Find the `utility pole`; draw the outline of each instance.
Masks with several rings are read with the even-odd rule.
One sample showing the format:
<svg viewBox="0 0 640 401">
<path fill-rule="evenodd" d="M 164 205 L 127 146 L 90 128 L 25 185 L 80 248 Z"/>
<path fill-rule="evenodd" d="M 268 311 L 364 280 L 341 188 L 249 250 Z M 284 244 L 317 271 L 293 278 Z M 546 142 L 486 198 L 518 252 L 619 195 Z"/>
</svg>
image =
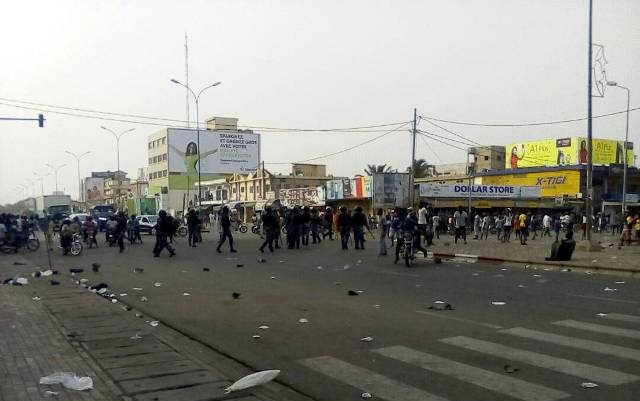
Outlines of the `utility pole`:
<svg viewBox="0 0 640 401">
<path fill-rule="evenodd" d="M 587 192 L 585 202 L 586 226 L 586 240 L 591 241 L 592 214 L 593 178 L 592 151 L 592 73 L 592 49 L 593 45 L 592 41 L 593 19 L 593 0 L 589 0 L 589 4 L 588 39 L 588 98 L 587 113 L 588 117 L 587 138 L 587 157 L 586 188 Z"/>
<path fill-rule="evenodd" d="M 412 133 L 412 153 L 410 169 L 411 173 L 410 180 L 410 203 L 412 207 L 414 206 L 415 194 L 415 159 L 416 147 L 417 125 L 417 108 L 414 108 L 413 122 Z"/>
<path fill-rule="evenodd" d="M 185 33 L 185 41 L 184 45 L 185 51 L 185 78 L 186 84 L 185 92 L 186 100 L 185 98 L 186 104 L 186 127 L 190 129 L 190 121 L 189 98 L 189 80 L 188 57 L 188 39 L 186 31 Z"/>
<path fill-rule="evenodd" d="M 91 153 L 91 151 L 88 151 L 82 154 L 78 155 L 74 153 L 69 151 L 64 152 L 74 157 L 77 163 L 78 188 L 78 202 L 84 202 L 84 191 L 82 187 L 82 182 L 80 172 L 80 162 L 81 158 Z"/>
<path fill-rule="evenodd" d="M 467 153 L 468 173 L 469 177 L 468 194 L 468 217 L 470 220 L 471 216 L 472 202 L 472 188 L 473 182 L 472 184 L 474 169 L 475 171 L 475 164 L 470 161 L 470 155 L 474 155 L 474 162 L 475 160 L 475 154 L 473 153 L 472 152 L 470 147 Z"/>
<path fill-rule="evenodd" d="M 53 172 L 55 177 L 55 190 L 57 193 L 58 189 L 58 172 L 62 167 L 66 166 L 66 164 L 62 164 L 57 166 L 52 165 L 47 163 L 46 166 L 50 168 Z"/>
</svg>

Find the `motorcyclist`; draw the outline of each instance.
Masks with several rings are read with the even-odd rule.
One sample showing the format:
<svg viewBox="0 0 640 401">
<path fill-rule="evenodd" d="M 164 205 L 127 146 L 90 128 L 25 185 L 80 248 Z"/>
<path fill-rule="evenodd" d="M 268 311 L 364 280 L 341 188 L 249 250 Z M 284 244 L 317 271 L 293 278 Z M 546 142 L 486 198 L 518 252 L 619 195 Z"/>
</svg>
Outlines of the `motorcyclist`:
<svg viewBox="0 0 640 401">
<path fill-rule="evenodd" d="M 96 241 L 97 226 L 90 215 L 83 224 L 83 231 L 85 238 L 85 243 L 88 243 L 90 249 L 94 245 L 98 248 L 97 239 Z"/>
</svg>

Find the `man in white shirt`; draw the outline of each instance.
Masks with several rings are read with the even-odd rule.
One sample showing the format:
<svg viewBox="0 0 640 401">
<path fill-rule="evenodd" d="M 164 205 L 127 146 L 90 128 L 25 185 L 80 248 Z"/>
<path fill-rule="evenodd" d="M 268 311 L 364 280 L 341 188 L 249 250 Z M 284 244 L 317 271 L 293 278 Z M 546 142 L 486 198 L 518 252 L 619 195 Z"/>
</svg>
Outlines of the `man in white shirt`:
<svg viewBox="0 0 640 401">
<path fill-rule="evenodd" d="M 545 235 L 550 237 L 551 236 L 550 232 L 551 228 L 551 221 L 552 221 L 551 217 L 547 214 L 545 214 L 542 221 L 543 225 L 543 230 L 542 237 L 546 236 Z"/>
<path fill-rule="evenodd" d="M 439 225 L 440 227 L 440 217 L 437 213 L 433 215 L 432 219 L 433 229 L 434 235 L 435 235 L 438 240 L 439 238 L 439 234 L 440 230 Z"/>
<path fill-rule="evenodd" d="M 427 216 L 428 212 L 425 204 L 424 203 L 420 203 L 420 208 L 418 211 L 418 229 L 420 232 L 422 236 L 426 238 L 427 220 Z"/>
<path fill-rule="evenodd" d="M 465 244 L 467 244 L 466 235 L 466 224 L 468 215 L 464 209 L 460 206 L 458 210 L 455 212 L 453 217 L 454 221 L 455 231 L 455 235 L 454 242 L 457 244 L 458 239 L 461 238 L 463 239 Z"/>
</svg>

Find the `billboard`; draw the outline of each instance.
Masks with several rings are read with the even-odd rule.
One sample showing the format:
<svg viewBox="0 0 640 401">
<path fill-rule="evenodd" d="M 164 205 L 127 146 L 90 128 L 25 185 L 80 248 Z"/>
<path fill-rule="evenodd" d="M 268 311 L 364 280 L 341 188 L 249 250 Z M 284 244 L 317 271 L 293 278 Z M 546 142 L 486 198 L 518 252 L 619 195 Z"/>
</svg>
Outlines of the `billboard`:
<svg viewBox="0 0 640 401">
<path fill-rule="evenodd" d="M 169 128 L 167 133 L 168 141 L 168 165 L 169 173 L 180 173 L 197 178 L 199 163 L 201 174 L 244 173 L 255 171 L 259 164 L 260 158 L 260 134 L 241 132 L 223 132 L 200 130 L 200 159 L 198 161 L 197 130 L 189 129 L 175 129 Z"/>
<path fill-rule="evenodd" d="M 344 199 L 344 192 L 343 188 L 344 180 L 342 179 L 333 179 L 335 180 L 330 180 L 326 182 L 325 186 L 326 200 L 337 200 Z"/>
<path fill-rule="evenodd" d="M 486 176 L 482 176 L 482 185 L 492 185 L 530 187 L 534 186 L 540 188 L 540 197 L 553 197 L 565 195 L 572 196 L 576 196 L 580 191 L 580 172 L 576 170 L 559 170 L 555 171 L 521 174 L 507 174 Z"/>
<path fill-rule="evenodd" d="M 372 175 L 372 186 L 373 204 L 374 208 L 408 207 L 410 202 L 409 195 L 410 178 L 408 173 L 382 173 Z"/>
<path fill-rule="evenodd" d="M 350 197 L 358 199 L 365 198 L 371 198 L 371 176 L 359 176 L 351 180 L 351 192 Z"/>
<path fill-rule="evenodd" d="M 286 207 L 301 206 L 325 206 L 325 194 L 324 187 L 317 187 L 315 188 L 305 188 L 281 189 L 279 193 L 279 198 L 282 205 Z"/>
<path fill-rule="evenodd" d="M 526 187 L 507 185 L 471 185 L 471 198 L 539 198 L 541 195 L 541 188 L 537 186 Z M 469 186 L 463 184 L 445 185 L 434 183 L 421 183 L 419 186 L 419 192 L 421 197 L 438 198 L 469 198 Z"/>
<path fill-rule="evenodd" d="M 94 177 L 88 177 L 84 179 L 84 190 L 85 202 L 90 206 L 100 205 L 104 203 L 104 178 Z"/>
<path fill-rule="evenodd" d="M 510 169 L 540 166 L 555 166 L 585 164 L 588 157 L 586 137 L 567 137 L 554 140 L 552 139 L 510 144 L 506 146 L 505 168 Z M 624 141 L 620 141 L 608 139 L 592 139 L 593 151 L 592 161 L 594 165 L 607 165 L 624 162 Z M 627 142 L 627 163 L 632 166 L 634 162 L 632 142 Z"/>
</svg>

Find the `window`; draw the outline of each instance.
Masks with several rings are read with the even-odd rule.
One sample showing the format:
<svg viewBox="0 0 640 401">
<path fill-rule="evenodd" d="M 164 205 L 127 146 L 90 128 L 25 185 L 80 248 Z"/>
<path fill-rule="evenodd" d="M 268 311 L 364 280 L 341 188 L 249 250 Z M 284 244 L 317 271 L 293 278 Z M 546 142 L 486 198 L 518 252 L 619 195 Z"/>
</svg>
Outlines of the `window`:
<svg viewBox="0 0 640 401">
<path fill-rule="evenodd" d="M 244 193 L 245 191 L 245 187 L 243 187 L 245 186 L 241 187 L 240 191 L 241 189 L 241 193 Z"/>
<path fill-rule="evenodd" d="M 152 158 L 149 158 L 149 160 L 148 164 L 152 164 Z"/>
<path fill-rule="evenodd" d="M 161 141 L 162 144 L 164 145 L 166 142 L 166 137 L 163 137 Z"/>
<path fill-rule="evenodd" d="M 489 156 L 484 156 L 484 160 L 487 161 L 489 160 Z"/>
<path fill-rule="evenodd" d="M 150 173 L 148 175 L 150 180 L 151 178 L 152 180 L 152 173 Z"/>
<path fill-rule="evenodd" d="M 163 154 L 162 160 L 165 161 L 167 160 L 167 154 L 165 154 L 167 153 Z"/>
<path fill-rule="evenodd" d="M 152 142 L 149 142 L 148 145 L 148 149 L 151 149 L 152 147 Z"/>
<path fill-rule="evenodd" d="M 236 188 L 234 187 L 233 186 L 232 191 L 235 195 L 236 192 Z"/>
<path fill-rule="evenodd" d="M 250 187 L 249 190 L 250 193 L 253 193 L 254 192 L 254 188 L 252 187 Z"/>
<path fill-rule="evenodd" d="M 167 170 L 163 170 L 163 177 L 166 177 L 168 173 L 168 171 Z"/>
</svg>

